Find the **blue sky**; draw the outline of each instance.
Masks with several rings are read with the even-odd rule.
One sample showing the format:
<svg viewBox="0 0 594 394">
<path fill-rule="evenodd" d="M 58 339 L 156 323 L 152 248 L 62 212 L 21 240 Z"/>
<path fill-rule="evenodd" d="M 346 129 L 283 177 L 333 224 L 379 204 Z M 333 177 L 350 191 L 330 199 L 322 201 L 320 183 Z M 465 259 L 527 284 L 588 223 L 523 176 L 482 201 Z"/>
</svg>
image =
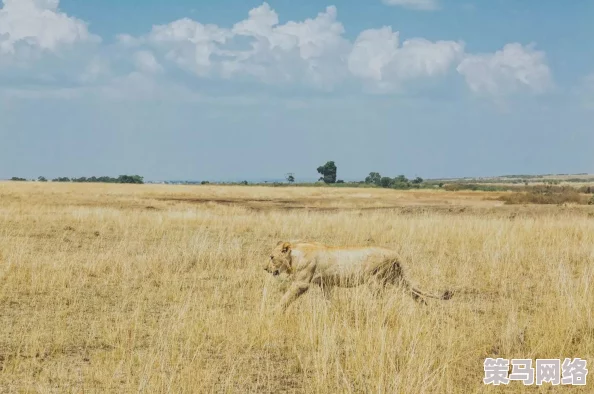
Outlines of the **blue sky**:
<svg viewBox="0 0 594 394">
<path fill-rule="evenodd" d="M 227 180 L 278 178 L 292 171 L 298 180 L 317 179 L 316 168 L 331 159 L 337 163 L 339 179 L 362 179 L 373 170 L 387 176 L 405 175 L 425 177 L 485 176 L 515 173 L 561 173 L 594 172 L 594 23 L 594 2 L 528 1 L 380 0 L 328 2 L 283 0 L 267 2 L 228 0 L 211 2 L 183 0 L 158 1 L 2 0 L 0 20 L 0 178 L 139 174 L 150 180 L 170 179 Z"/>
</svg>

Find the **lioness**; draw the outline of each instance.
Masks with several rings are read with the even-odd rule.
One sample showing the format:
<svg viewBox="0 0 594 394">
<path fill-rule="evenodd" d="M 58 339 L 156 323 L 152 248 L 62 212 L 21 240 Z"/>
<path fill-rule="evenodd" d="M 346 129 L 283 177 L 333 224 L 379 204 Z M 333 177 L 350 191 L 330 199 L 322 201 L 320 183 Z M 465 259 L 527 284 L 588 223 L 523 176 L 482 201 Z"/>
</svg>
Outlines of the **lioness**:
<svg viewBox="0 0 594 394">
<path fill-rule="evenodd" d="M 403 271 L 398 255 L 394 250 L 378 247 L 334 247 L 315 242 L 289 242 L 279 241 L 263 269 L 274 276 L 285 273 L 289 275 L 291 285 L 280 301 L 279 307 L 281 311 L 285 311 L 289 304 L 307 291 L 312 284 L 318 285 L 325 289 L 330 289 L 334 287 L 353 287 L 365 284 L 375 284 L 381 288 L 388 284 L 400 285 L 409 292 L 416 301 L 427 304 L 421 297 L 427 297 L 445 300 L 452 298 L 452 293 L 447 291 L 441 296 L 426 294 L 415 288 L 404 278 Z"/>
</svg>

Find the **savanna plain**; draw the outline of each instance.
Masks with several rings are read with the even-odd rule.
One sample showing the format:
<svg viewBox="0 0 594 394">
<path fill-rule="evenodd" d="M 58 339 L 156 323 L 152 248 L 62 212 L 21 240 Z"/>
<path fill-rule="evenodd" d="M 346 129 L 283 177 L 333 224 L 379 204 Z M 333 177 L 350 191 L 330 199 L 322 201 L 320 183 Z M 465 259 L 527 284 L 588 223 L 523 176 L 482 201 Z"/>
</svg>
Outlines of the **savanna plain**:
<svg viewBox="0 0 594 394">
<path fill-rule="evenodd" d="M 587 386 L 525 386 L 517 380 L 499 388 L 482 384 L 484 358 L 583 358 L 594 369 L 594 206 L 506 205 L 495 199 L 501 193 L 313 187 L 203 186 L 78 184 L 0 182 L 0 392 L 39 393 L 86 392 L 250 393 L 407 393 L 594 392 L 594 376 L 589 373 Z M 338 245 L 378 245 L 399 251 L 407 278 L 424 291 L 435 293 L 453 289 L 452 300 L 428 300 L 424 307 L 396 288 L 376 297 L 367 287 L 337 290 L 327 299 L 314 287 L 280 315 L 273 310 L 287 284 L 262 270 L 277 241 L 299 239 Z"/>
</svg>

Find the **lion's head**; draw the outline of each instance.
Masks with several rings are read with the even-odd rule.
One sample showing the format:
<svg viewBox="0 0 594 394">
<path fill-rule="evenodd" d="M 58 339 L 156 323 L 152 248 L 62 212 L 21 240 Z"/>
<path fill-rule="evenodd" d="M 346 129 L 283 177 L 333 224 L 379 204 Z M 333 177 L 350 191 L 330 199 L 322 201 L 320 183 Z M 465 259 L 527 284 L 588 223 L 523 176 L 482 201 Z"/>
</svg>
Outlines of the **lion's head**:
<svg viewBox="0 0 594 394">
<path fill-rule="evenodd" d="M 279 241 L 276 246 L 273 250 L 267 262 L 263 269 L 274 276 L 277 276 L 283 273 L 291 274 L 293 269 L 292 270 L 291 253 L 291 243 L 282 241 Z"/>
</svg>

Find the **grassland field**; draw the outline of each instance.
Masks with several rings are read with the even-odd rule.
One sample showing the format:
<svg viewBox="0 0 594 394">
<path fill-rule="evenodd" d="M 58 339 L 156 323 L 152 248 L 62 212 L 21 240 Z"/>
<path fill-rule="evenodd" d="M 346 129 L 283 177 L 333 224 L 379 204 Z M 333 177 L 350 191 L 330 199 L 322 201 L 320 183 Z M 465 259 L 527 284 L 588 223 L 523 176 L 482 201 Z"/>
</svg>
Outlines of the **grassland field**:
<svg viewBox="0 0 594 394">
<path fill-rule="evenodd" d="M 82 184 L 0 182 L 0 392 L 15 393 L 462 393 L 594 392 L 594 373 L 589 374 L 587 386 L 524 386 L 520 381 L 497 387 L 482 385 L 484 358 L 583 358 L 594 370 L 594 205 L 503 205 L 496 192 L 449 192 L 442 190 L 397 191 L 388 189 Z M 283 316 L 273 312 L 286 284 L 266 274 L 261 266 L 278 240 L 312 240 L 335 245 L 380 245 L 400 252 L 407 277 L 427 292 L 456 291 L 449 301 L 431 300 L 424 307 L 396 290 L 378 298 L 365 287 L 337 290 L 329 302 L 315 288 L 296 301 Z"/>
</svg>

